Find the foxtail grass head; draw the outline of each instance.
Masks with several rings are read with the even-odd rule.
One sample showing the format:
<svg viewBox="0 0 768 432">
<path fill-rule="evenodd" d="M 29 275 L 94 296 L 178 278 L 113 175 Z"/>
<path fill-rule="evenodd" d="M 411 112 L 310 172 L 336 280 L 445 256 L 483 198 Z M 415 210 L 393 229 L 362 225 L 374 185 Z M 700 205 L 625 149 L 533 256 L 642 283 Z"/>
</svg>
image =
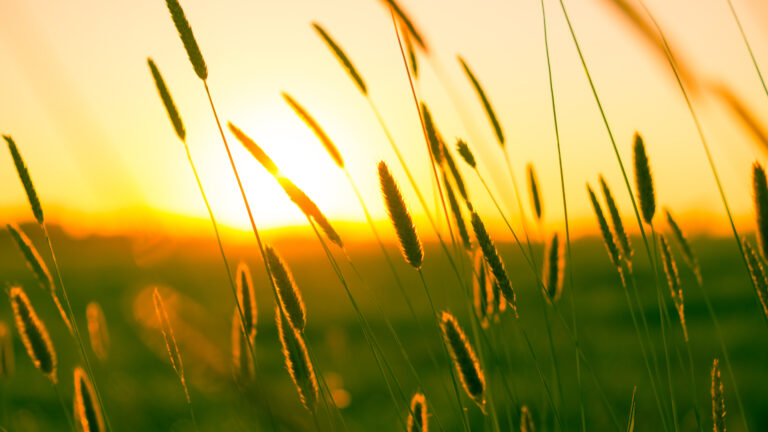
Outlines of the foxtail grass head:
<svg viewBox="0 0 768 432">
<path fill-rule="evenodd" d="M 472 251 L 472 242 L 469 235 L 462 212 L 457 200 L 452 186 L 447 176 L 443 176 L 443 181 L 445 192 L 449 202 L 449 206 L 454 219 L 459 236 L 466 251 Z"/>
<path fill-rule="evenodd" d="M 434 163 L 438 164 L 438 165 L 442 163 L 442 150 L 436 128 L 430 112 L 426 104 L 422 102 L 421 105 L 421 111 L 428 142 Z"/>
<path fill-rule="evenodd" d="M 249 342 L 246 340 L 241 327 L 241 319 L 239 314 L 236 310 L 233 314 L 231 333 L 232 343 L 232 365 L 236 383 L 238 386 L 245 387 L 253 380 L 255 373 L 255 365 L 249 347 Z"/>
<path fill-rule="evenodd" d="M 110 337 L 104 312 L 100 305 L 95 302 L 90 302 L 86 308 L 86 315 L 89 338 L 92 350 L 98 359 L 103 362 L 107 360 L 110 348 Z"/>
<path fill-rule="evenodd" d="M 541 198 L 539 185 L 533 165 L 529 163 L 526 168 L 527 170 L 527 175 L 530 199 L 533 212 L 538 222 L 541 223 L 543 215 L 543 204 Z"/>
<path fill-rule="evenodd" d="M 613 227 L 621 252 L 627 263 L 631 263 L 631 259 L 633 255 L 633 250 L 628 236 L 625 229 L 616 203 L 609 187 L 603 176 L 599 175 L 599 180 L 603 196 L 606 202 L 607 208 L 609 212 Z"/>
<path fill-rule="evenodd" d="M 206 80 L 208 76 L 208 72 L 206 64 L 188 21 L 181 6 L 177 0 L 166 0 L 166 3 L 176 28 L 196 74 L 202 80 Z"/>
<path fill-rule="evenodd" d="M 719 359 L 715 358 L 713 364 L 711 371 L 711 391 L 712 405 L 713 427 L 713 432 L 726 432 L 726 413 L 724 392 L 724 388 L 721 377 Z"/>
<path fill-rule="evenodd" d="M 550 302 L 554 303 L 559 300 L 562 292 L 563 282 L 563 278 L 565 263 L 564 249 L 557 233 L 554 233 L 545 253 L 542 278 L 544 285 L 546 295 Z"/>
<path fill-rule="evenodd" d="M 485 388 L 486 384 L 484 374 L 473 349 L 466 337 L 464 332 L 453 315 L 443 310 L 440 316 L 440 324 L 447 347 L 451 355 L 455 367 L 465 391 L 470 398 L 483 410 L 485 406 Z"/>
<path fill-rule="evenodd" d="M 687 342 L 688 335 L 685 317 L 683 292 L 677 267 L 669 245 L 664 235 L 660 235 L 659 238 L 663 267 L 666 275 L 668 284 L 673 302 L 677 310 L 683 331 L 684 337 Z"/>
<path fill-rule="evenodd" d="M 474 211 L 472 211 L 471 221 L 476 238 L 486 261 L 502 294 L 517 316 L 517 307 L 516 296 L 503 262 L 494 243 L 490 237 L 479 215 Z"/>
<path fill-rule="evenodd" d="M 461 57 L 457 57 L 472 84 L 482 103 L 491 124 L 494 130 L 497 140 L 501 147 L 505 146 L 504 136 L 499 122 L 487 96 L 479 82 L 465 61 Z"/>
<path fill-rule="evenodd" d="M 445 165 L 447 166 L 449 170 L 460 195 L 461 195 L 465 202 L 469 201 L 467 189 L 463 178 L 450 152 L 443 142 L 441 141 L 442 154 L 444 158 Z"/>
<path fill-rule="evenodd" d="M 47 291 L 55 292 L 55 286 L 51 275 L 44 261 L 35 247 L 20 227 L 8 223 L 7 227 L 16 245 L 24 257 L 27 264 L 34 274 L 42 288 Z"/>
<path fill-rule="evenodd" d="M 57 383 L 57 357 L 47 329 L 33 308 L 25 292 L 21 287 L 15 286 L 10 289 L 10 299 L 17 329 L 28 354 L 34 365 L 54 383 Z"/>
<path fill-rule="evenodd" d="M 348 57 L 342 49 L 320 24 L 315 22 L 311 24 L 316 31 L 336 57 L 339 62 L 340 62 L 363 95 L 367 95 L 367 88 L 361 76 Z"/>
<path fill-rule="evenodd" d="M 762 165 L 757 162 L 753 163 L 753 198 L 756 217 L 756 230 L 759 248 L 764 258 L 768 256 L 768 185 L 766 182 L 766 174 Z"/>
<path fill-rule="evenodd" d="M 33 214 L 37 222 L 42 225 L 44 222 L 43 210 L 27 167 L 22 157 L 14 140 L 9 135 L 2 135 L 7 144 L 19 177 L 25 190 Z"/>
<path fill-rule="evenodd" d="M 532 415 L 528 407 L 524 405 L 521 409 L 520 418 L 520 432 L 535 432 L 535 428 Z"/>
<path fill-rule="evenodd" d="M 405 26 L 407 30 L 407 35 L 413 38 L 421 49 L 426 53 L 429 53 L 429 48 L 426 41 L 416 27 L 413 22 L 395 0 L 383 0 L 392 10 L 397 17 Z"/>
<path fill-rule="evenodd" d="M 306 323 L 306 312 L 304 303 L 299 289 L 295 282 L 290 270 L 285 262 L 275 249 L 268 244 L 265 249 L 266 258 L 275 286 L 280 304 L 288 319 L 293 328 L 300 332 L 304 331 Z"/>
<path fill-rule="evenodd" d="M 402 252 L 407 262 L 416 269 L 420 269 L 424 256 L 421 242 L 412 219 L 398 185 L 385 163 L 382 160 L 378 165 L 378 171 L 381 189 L 387 211 L 396 231 L 400 244 Z"/>
<path fill-rule="evenodd" d="M 92 385 L 87 375 L 81 366 L 74 368 L 74 419 L 79 431 L 88 432 L 102 432 L 106 430 L 99 403 Z"/>
<path fill-rule="evenodd" d="M 287 368 L 292 379 L 297 388 L 301 401 L 308 410 L 313 411 L 318 399 L 318 386 L 316 376 L 302 335 L 292 327 L 284 315 L 280 307 L 276 307 L 275 311 L 279 336 L 282 346 Z"/>
<path fill-rule="evenodd" d="M 745 257 L 747 261 L 749 273 L 761 304 L 764 315 L 768 318 L 768 279 L 760 259 L 755 251 L 746 239 L 742 240 Z"/>
<path fill-rule="evenodd" d="M 426 398 L 423 393 L 416 393 L 413 397 L 410 404 L 410 410 L 407 425 L 407 432 L 428 432 L 428 422 Z"/>
<path fill-rule="evenodd" d="M 339 168 L 344 169 L 344 161 L 339 151 L 336 146 L 317 122 L 302 105 L 301 105 L 292 97 L 287 93 L 283 91 L 282 96 L 295 112 L 314 133 L 323 146 Z"/>
<path fill-rule="evenodd" d="M 473 271 L 474 275 L 473 282 L 473 303 L 476 315 L 481 324 L 484 328 L 488 327 L 490 321 L 490 317 L 493 312 L 494 300 L 494 295 L 493 282 L 488 270 L 487 266 L 481 250 L 476 250 L 474 254 L 473 263 Z"/>
<path fill-rule="evenodd" d="M 656 204 L 655 191 L 652 174 L 645 146 L 642 137 L 636 132 L 634 139 L 633 155 L 634 155 L 635 180 L 637 192 L 637 196 L 640 206 L 643 219 L 647 224 L 652 224 L 656 208 Z"/>
<path fill-rule="evenodd" d="M 174 102 L 163 78 L 159 70 L 154 62 L 150 57 L 147 61 L 158 92 L 171 122 L 177 135 L 181 141 L 185 141 L 186 133 L 183 123 Z"/>
<path fill-rule="evenodd" d="M 621 268 L 621 262 L 619 250 L 616 244 L 614 237 L 606 220 L 599 202 L 594 192 L 589 184 L 587 184 L 587 189 L 592 206 L 600 227 L 601 235 L 613 265 L 619 269 Z"/>
<path fill-rule="evenodd" d="M 236 281 L 237 299 L 240 305 L 242 311 L 244 322 L 243 324 L 245 333 L 249 338 L 253 339 L 257 333 L 258 311 L 256 301 L 255 291 L 252 280 L 249 268 L 245 262 L 239 262 L 236 273 Z"/>
<path fill-rule="evenodd" d="M 12 336 L 9 328 L 5 322 L 0 321 L 0 381 L 6 380 L 13 374 L 15 367 L 15 361 Z"/>
<path fill-rule="evenodd" d="M 476 169 L 477 167 L 477 163 L 474 156 L 467 143 L 461 139 L 458 139 L 457 144 L 457 151 L 462 158 L 471 168 Z"/>
<path fill-rule="evenodd" d="M 153 300 L 156 315 L 158 319 L 172 366 L 186 390 L 186 386 L 182 359 L 170 321 L 164 301 L 157 288 L 155 288 L 153 294 Z"/>
<path fill-rule="evenodd" d="M 279 169 L 272 160 L 260 146 L 240 129 L 229 121 L 228 126 L 231 132 L 251 154 L 272 176 L 276 176 L 280 175 Z"/>
<path fill-rule="evenodd" d="M 685 235 L 679 225 L 673 217 L 669 209 L 665 209 L 666 219 L 674 237 L 680 247 L 685 262 L 694 274 L 699 284 L 703 283 L 702 282 L 701 268 L 698 259 Z"/>
</svg>

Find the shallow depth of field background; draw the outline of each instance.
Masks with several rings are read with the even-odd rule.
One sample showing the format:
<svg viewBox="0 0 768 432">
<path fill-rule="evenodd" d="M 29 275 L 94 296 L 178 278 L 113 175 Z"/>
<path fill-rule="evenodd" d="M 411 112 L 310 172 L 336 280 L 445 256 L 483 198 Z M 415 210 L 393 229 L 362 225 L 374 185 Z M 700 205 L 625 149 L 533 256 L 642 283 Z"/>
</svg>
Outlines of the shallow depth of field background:
<svg viewBox="0 0 768 432">
<path fill-rule="evenodd" d="M 53 226 L 52 238 L 81 331 L 85 328 L 85 305 L 94 300 L 103 306 L 112 341 L 108 361 L 93 364 L 112 425 L 119 431 L 191 431 L 184 394 L 169 363 L 152 307 L 151 290 L 158 286 L 170 307 L 201 431 L 270 430 L 266 402 L 284 430 L 312 430 L 312 419 L 299 401 L 280 352 L 271 291 L 205 97 L 161 0 L 122 4 L 12 0 L 0 3 L 0 133 L 15 137 Z M 453 312 L 469 333 L 469 317 L 458 284 L 368 106 L 309 25 L 318 20 L 338 40 L 361 72 L 430 204 L 432 200 L 427 154 L 389 15 L 379 0 L 279 1 L 182 1 L 209 67 L 211 89 L 223 121 L 231 120 L 256 139 L 293 181 L 313 198 L 338 229 L 366 282 L 360 283 L 346 263 L 341 266 L 408 396 L 419 389 L 380 315 L 389 317 L 414 363 L 431 404 L 446 432 L 462 429 L 451 394 L 441 387 L 448 366 L 438 354 L 441 369 L 435 369 L 426 352 L 441 352 L 418 276 L 402 259 L 379 195 L 375 163 L 386 159 L 401 185 L 425 242 L 424 272 L 438 307 Z M 704 284 L 720 320 L 752 431 L 768 430 L 768 333 L 691 120 L 665 60 L 604 0 L 566 1 L 625 163 L 631 161 L 631 136 L 638 129 L 645 138 L 656 182 L 659 206 L 673 209 L 702 263 Z M 537 168 L 545 204 L 544 237 L 532 229 L 535 257 L 541 263 L 544 238 L 564 229 L 539 1 L 401 1 L 433 46 L 434 63 L 422 58 L 418 89 L 451 146 L 457 136 L 469 141 L 508 215 L 515 206 L 503 160 L 478 100 L 454 57 L 461 53 L 481 81 L 504 127 L 519 185 L 528 161 Z M 603 173 L 612 187 L 637 250 L 641 243 L 620 174 L 557 1 L 545 0 L 572 230 L 574 288 L 566 280 L 562 311 L 575 293 L 580 341 L 622 424 L 627 420 L 633 388 L 637 386 L 636 431 L 655 431 L 661 428 L 619 279 L 606 254 L 583 185 Z M 400 423 L 350 305 L 303 216 L 256 162 L 230 137 L 259 226 L 288 262 L 307 305 L 307 340 L 350 430 L 398 430 Z M 739 96 L 759 119 L 768 119 L 768 103 L 724 0 L 647 1 L 682 60 L 704 85 L 724 85 Z M 191 151 L 224 232 L 225 247 L 233 266 L 241 259 L 251 267 L 260 317 L 256 345 L 260 387 L 242 388 L 232 378 L 230 345 L 233 302 L 213 235 L 182 148 L 168 122 L 145 64 L 147 55 L 157 60 L 187 127 Z M 766 161 L 766 153 L 716 95 L 706 90 L 694 96 L 739 229 L 754 245 L 750 177 L 751 162 Z M 721 351 L 695 280 L 678 256 L 698 391 L 690 395 L 683 338 L 670 301 L 672 359 L 681 430 L 695 430 L 692 397 L 701 409 L 704 429 L 711 430 L 710 367 Z M 487 334 L 512 348 L 485 371 L 503 430 L 519 427 L 509 394 L 531 408 L 539 430 L 556 430 L 543 388 L 509 312 Z M 63 431 L 65 419 L 49 382 L 34 369 L 14 330 L 16 374 L 0 384 L 0 423 L 10 431 Z M 552 383 L 551 359 L 533 275 L 477 180 L 465 170 L 470 191 L 501 252 L 517 294 L 525 325 L 548 382 Z M 413 321 L 345 180 L 312 134 L 279 97 L 282 90 L 290 92 L 315 116 L 340 149 L 375 218 L 426 331 Z M 0 284 L 22 284 L 49 328 L 60 359 L 60 380 L 69 402 L 77 353 L 48 295 L 40 289 L 5 229 L 0 231 Z M 0 150 L 0 224 L 18 222 L 47 258 L 9 156 Z M 553 328 L 563 387 L 565 431 L 580 426 L 574 371 L 574 349 L 554 315 Z M 768 4 L 758 0 L 734 0 L 761 68 L 768 69 Z M 659 336 L 653 272 L 639 249 L 634 260 L 645 311 L 655 342 Z M 612 427 L 591 375 L 583 370 L 583 397 L 590 431 Z M 723 367 L 729 431 L 743 430 L 727 370 Z M 476 406 L 463 400 L 474 426 L 489 426 Z M 462 103 L 458 113 L 440 83 L 442 76 Z M 12 323 L 11 306 L 0 298 L 0 320 Z"/>
</svg>

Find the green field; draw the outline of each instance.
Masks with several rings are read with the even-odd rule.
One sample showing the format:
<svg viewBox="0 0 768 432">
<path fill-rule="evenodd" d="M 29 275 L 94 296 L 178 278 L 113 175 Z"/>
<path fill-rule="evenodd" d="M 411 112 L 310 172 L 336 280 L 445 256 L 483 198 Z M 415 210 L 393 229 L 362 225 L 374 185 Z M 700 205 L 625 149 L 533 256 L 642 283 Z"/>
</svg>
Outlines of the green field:
<svg viewBox="0 0 768 432">
<path fill-rule="evenodd" d="M 270 412 L 277 430 L 313 430 L 312 419 L 300 402 L 286 370 L 274 321 L 274 303 L 257 251 L 249 245 L 228 250 L 230 257 L 244 259 L 252 269 L 258 304 L 257 381 L 249 386 L 237 385 L 232 375 L 230 325 L 234 305 L 214 240 L 145 239 L 140 241 L 121 237 L 70 238 L 55 228 L 53 238 L 80 329 L 86 329 L 85 305 L 97 300 L 105 311 L 112 342 L 107 362 L 92 361 L 112 425 L 119 431 L 192 430 L 182 388 L 170 365 L 146 287 L 160 285 L 169 306 L 201 430 L 272 430 Z M 600 386 L 582 363 L 583 398 L 589 431 L 611 429 L 611 416 L 600 394 L 603 390 L 619 423 L 627 423 L 633 387 L 637 386 L 636 430 L 662 430 L 622 289 L 600 238 L 584 238 L 573 241 L 575 288 L 566 281 L 559 307 L 570 327 L 570 297 L 575 293 L 580 342 Z M 349 430 L 398 430 L 407 412 L 396 411 L 348 300 L 316 241 L 305 240 L 282 252 L 304 296 L 308 318 L 306 336 L 316 367 L 343 407 L 340 411 Z M 520 322 L 507 311 L 500 322 L 489 326 L 482 338 L 495 341 L 495 353 L 483 352 L 489 398 L 493 398 L 502 430 L 518 429 L 520 403 L 530 407 L 539 430 L 553 430 L 555 423 L 549 399 L 519 330 L 527 332 L 552 395 L 562 415 L 563 431 L 580 428 L 574 347 L 559 317 L 548 307 L 564 394 L 561 401 L 553 376 L 551 356 L 542 309 L 531 272 L 514 244 L 498 245 L 518 295 Z M 360 244 L 349 248 L 351 258 L 365 277 L 364 286 L 345 262 L 341 269 L 375 332 L 406 398 L 421 389 L 429 401 L 431 430 L 462 431 L 438 334 L 416 272 L 398 259 L 396 264 L 421 322 L 416 325 L 377 248 Z M 751 430 L 768 430 L 768 412 L 762 395 L 768 382 L 768 350 L 763 342 L 768 332 L 733 239 L 700 237 L 692 240 L 703 268 L 703 278 L 724 333 Z M 714 357 L 722 357 L 715 331 L 690 271 L 680 265 L 695 372 L 696 393 L 692 395 L 683 336 L 665 284 L 661 285 L 669 307 L 673 386 L 681 430 L 696 430 L 692 399 L 698 403 L 704 430 L 711 430 L 710 368 Z M 65 417 L 49 381 L 34 368 L 14 330 L 16 373 L 1 383 L 0 421 L 9 431 L 64 430 Z M 6 232 L 0 236 L 0 273 L 7 285 L 22 284 L 49 329 L 59 357 L 59 376 L 66 405 L 71 408 L 72 370 L 78 360 L 77 349 L 55 309 L 50 296 L 40 289 Z M 470 322 L 462 291 L 437 245 L 426 245 L 424 272 L 438 308 L 452 311 L 469 334 Z M 652 273 L 641 253 L 635 263 L 645 313 L 660 355 L 659 319 Z M 744 430 L 730 377 L 723 366 L 729 431 Z M 490 421 L 464 394 L 461 399 L 475 431 Z M 391 321 L 419 377 L 415 377 L 387 328 L 384 317 Z M 0 320 L 13 320 L 8 301 L 0 303 Z M 327 412 L 321 408 L 319 421 L 328 423 Z M 29 226 L 33 242 L 43 241 Z M 669 388 L 664 386 L 661 397 L 668 398 Z M 396 244 L 389 244 L 392 253 L 397 255 Z M 333 423 L 341 427 L 333 410 Z"/>
</svg>

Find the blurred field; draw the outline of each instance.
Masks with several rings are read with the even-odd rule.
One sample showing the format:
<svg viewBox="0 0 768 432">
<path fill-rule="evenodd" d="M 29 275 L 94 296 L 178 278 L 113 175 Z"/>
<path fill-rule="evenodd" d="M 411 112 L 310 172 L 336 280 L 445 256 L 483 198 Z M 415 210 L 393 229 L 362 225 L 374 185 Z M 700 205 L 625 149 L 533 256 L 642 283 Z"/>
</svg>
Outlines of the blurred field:
<svg viewBox="0 0 768 432">
<path fill-rule="evenodd" d="M 213 240 L 138 240 L 121 237 L 70 238 L 57 228 L 52 233 L 80 328 L 85 329 L 85 305 L 95 299 L 104 307 L 113 343 L 107 363 L 95 362 L 95 370 L 113 426 L 120 431 L 191 430 L 183 392 L 171 368 L 151 306 L 151 286 L 161 286 L 175 326 L 191 388 L 193 402 L 202 430 L 271 430 L 267 408 L 268 402 L 279 430 L 312 430 L 311 416 L 302 407 L 285 368 L 274 322 L 274 305 L 256 249 L 250 245 L 228 251 L 232 259 L 242 258 L 250 265 L 258 297 L 259 320 L 257 340 L 259 384 L 247 390 L 235 385 L 231 373 L 230 326 L 233 302 Z M 398 430 L 400 424 L 383 382 L 349 304 L 316 241 L 273 241 L 281 250 L 305 296 L 308 317 L 307 336 L 317 367 L 333 392 L 350 430 Z M 653 431 L 661 428 L 623 293 L 599 238 L 585 238 L 574 241 L 576 301 L 582 345 L 622 425 L 626 423 L 633 386 L 637 386 L 637 431 Z M 442 377 L 448 376 L 436 332 L 416 273 L 399 260 L 395 262 L 424 325 L 415 325 L 376 248 L 360 244 L 349 249 L 368 286 L 363 286 L 345 262 L 342 269 L 373 325 L 406 395 L 418 390 L 417 383 L 387 331 L 372 290 L 395 327 L 418 372 L 432 410 L 430 430 L 460 431 L 461 425 Z M 768 412 L 763 394 L 768 381 L 766 329 L 733 239 L 698 237 L 692 242 L 702 262 L 705 283 L 723 327 L 752 430 L 768 430 Z M 519 297 L 520 325 L 509 314 L 488 329 L 487 337 L 509 347 L 508 358 L 488 359 L 487 377 L 504 430 L 519 422 L 516 402 L 530 406 L 539 430 L 553 430 L 553 421 L 543 387 L 515 326 L 522 325 L 531 337 L 548 383 L 553 387 L 550 355 L 540 305 L 531 274 L 514 244 L 500 244 L 500 248 Z M 65 420 L 49 382 L 33 367 L 14 331 L 17 372 L 7 382 L 0 382 L 0 418 L 10 431 L 62 431 Z M 78 354 L 48 295 L 39 288 L 5 230 L 0 236 L 0 273 L 7 284 L 22 283 L 49 329 L 60 356 L 59 374 L 67 403 L 71 403 L 72 370 Z M 721 356 L 705 306 L 689 272 L 681 266 L 687 317 L 694 358 L 697 390 L 695 397 L 702 411 L 704 429 L 711 429 L 710 369 L 713 357 Z M 425 273 L 438 307 L 453 311 L 469 332 L 467 310 L 457 284 L 437 246 L 427 244 Z M 559 319 L 553 316 L 553 331 L 563 380 L 565 430 L 575 430 L 579 424 L 573 349 Z M 673 374 L 682 430 L 696 429 L 684 360 L 682 338 L 672 302 Z M 584 369 L 583 376 L 588 429 L 605 431 L 610 421 L 591 375 Z M 648 321 L 654 331 L 659 327 L 652 276 L 642 254 L 635 260 Z M 742 430 L 729 376 L 723 368 L 729 431 Z M 478 408 L 465 397 L 464 404 L 475 426 L 484 421 Z M 572 291 L 567 282 L 560 308 L 570 324 L 569 303 Z M 0 320 L 11 321 L 9 303 L 0 301 Z M 431 349 L 444 370 L 436 370 L 428 354 Z M 42 240 L 30 228 L 30 237 L 36 242 Z"/>
</svg>

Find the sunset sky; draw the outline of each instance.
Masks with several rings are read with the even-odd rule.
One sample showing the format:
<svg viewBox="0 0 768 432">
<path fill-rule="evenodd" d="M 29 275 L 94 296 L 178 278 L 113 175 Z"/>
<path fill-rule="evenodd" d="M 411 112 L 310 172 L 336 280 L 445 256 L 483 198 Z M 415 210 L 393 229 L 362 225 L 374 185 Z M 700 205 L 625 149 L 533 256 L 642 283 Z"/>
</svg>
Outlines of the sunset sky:
<svg viewBox="0 0 768 432">
<path fill-rule="evenodd" d="M 145 59 L 152 56 L 163 74 L 187 128 L 188 142 L 214 209 L 222 224 L 244 230 L 249 225 L 201 83 L 194 73 L 163 1 L 115 2 L 7 0 L 0 3 L 0 56 L 4 78 L 0 82 L 0 132 L 13 136 L 29 166 L 47 213 L 76 232 L 116 232 L 156 226 L 167 228 L 208 218 L 184 153 L 156 93 Z M 365 79 L 374 100 L 427 195 L 431 196 L 426 149 L 390 17 L 381 0 L 181 1 L 208 64 L 210 87 L 222 121 L 233 121 L 265 149 L 285 173 L 335 221 L 363 223 L 363 215 L 345 178 L 313 135 L 279 95 L 286 90 L 310 111 L 338 146 L 376 219 L 386 219 L 379 193 L 375 164 L 383 158 L 393 170 L 420 224 L 421 210 L 380 128 L 363 97 L 310 25 L 319 21 L 344 48 Z M 543 191 L 547 225 L 558 227 L 563 219 L 539 0 L 472 1 L 400 0 L 432 46 L 431 58 L 420 57 L 418 89 L 450 145 L 460 136 L 470 143 L 499 196 L 510 205 L 514 202 L 502 154 L 477 97 L 455 58 L 461 54 L 483 85 L 501 121 L 519 185 L 524 186 L 525 163 L 534 163 Z M 626 164 L 631 165 L 631 138 L 636 129 L 644 135 L 655 176 L 659 206 L 668 206 L 696 227 L 723 233 L 727 228 L 725 214 L 699 140 L 674 78 L 664 59 L 604 0 L 565 0 L 566 5 Z M 545 0 L 569 204 L 577 229 L 595 230 L 584 186 L 604 173 L 627 217 L 632 210 L 610 145 L 557 0 Z M 768 102 L 725 0 L 647 0 L 646 5 L 654 12 L 679 57 L 703 84 L 724 83 L 743 99 L 758 119 L 768 119 Z M 745 228 L 751 219 L 750 166 L 755 159 L 766 160 L 750 136 L 714 94 L 704 91 L 693 98 L 735 215 Z M 272 179 L 230 135 L 230 141 L 259 225 L 270 228 L 304 224 L 304 218 Z M 768 3 L 758 0 L 733 0 L 762 70 L 768 72 L 768 29 L 758 24 L 768 20 Z M 20 221 L 32 218 L 7 150 L 0 152 L 0 208 L 7 220 Z M 473 199 L 487 220 L 499 219 L 478 181 L 465 169 Z"/>
</svg>

